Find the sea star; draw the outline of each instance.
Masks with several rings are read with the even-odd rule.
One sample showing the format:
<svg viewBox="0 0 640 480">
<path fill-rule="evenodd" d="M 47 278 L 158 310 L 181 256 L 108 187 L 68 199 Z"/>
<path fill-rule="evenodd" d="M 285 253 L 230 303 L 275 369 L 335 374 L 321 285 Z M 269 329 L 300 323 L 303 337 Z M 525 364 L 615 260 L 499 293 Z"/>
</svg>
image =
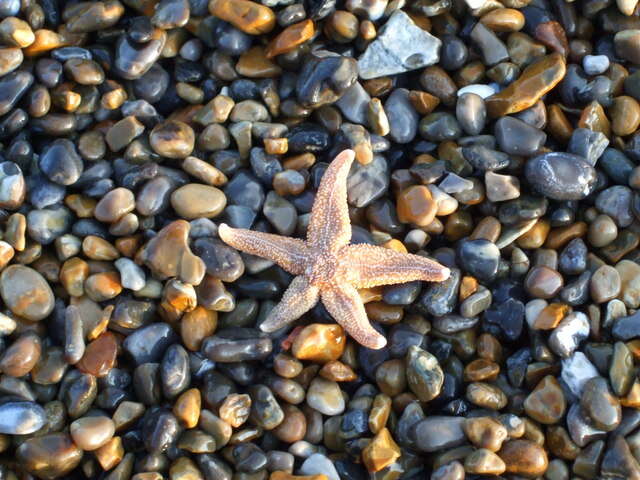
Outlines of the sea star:
<svg viewBox="0 0 640 480">
<path fill-rule="evenodd" d="M 295 276 L 279 303 L 272 310 L 261 326 L 262 331 L 272 332 L 299 318 L 308 311 L 321 299 L 329 313 L 355 340 L 366 347 L 378 349 L 386 345 L 386 339 L 370 324 L 357 289 L 419 280 L 430 281 L 443 281 L 449 277 L 449 269 L 430 259 L 417 255 L 400 253 L 390 249 L 366 244 L 350 244 L 351 228 L 347 203 L 347 178 L 355 153 L 351 150 L 344 150 L 332 161 L 323 176 L 313 205 L 307 232 L 307 241 L 293 238 L 243 229 L 232 228 L 225 224 L 220 224 L 218 232 L 221 239 L 230 246 L 247 253 L 269 259 Z"/>
</svg>

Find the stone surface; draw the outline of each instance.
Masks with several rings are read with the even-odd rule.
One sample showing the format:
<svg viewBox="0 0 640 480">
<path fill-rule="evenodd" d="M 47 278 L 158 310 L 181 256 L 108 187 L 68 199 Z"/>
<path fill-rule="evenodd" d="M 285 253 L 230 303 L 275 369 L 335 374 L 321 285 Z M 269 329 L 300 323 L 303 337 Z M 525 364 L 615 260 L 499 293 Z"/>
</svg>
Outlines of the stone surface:
<svg viewBox="0 0 640 480">
<path fill-rule="evenodd" d="M 361 78 L 368 79 L 376 78 L 387 75 L 402 73 L 438 63 L 441 41 L 416 25 L 410 17 L 402 11 L 397 10 L 389 19 L 379 31 L 375 40 L 370 44 L 358 60 L 359 73 Z"/>
</svg>

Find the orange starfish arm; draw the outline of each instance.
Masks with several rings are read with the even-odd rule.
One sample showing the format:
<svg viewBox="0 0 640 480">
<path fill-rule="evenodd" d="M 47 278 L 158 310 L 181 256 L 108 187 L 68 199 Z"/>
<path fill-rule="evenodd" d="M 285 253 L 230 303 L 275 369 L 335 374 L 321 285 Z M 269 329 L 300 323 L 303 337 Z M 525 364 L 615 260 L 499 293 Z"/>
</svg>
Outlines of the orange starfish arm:
<svg viewBox="0 0 640 480">
<path fill-rule="evenodd" d="M 345 247 L 342 262 L 344 274 L 356 288 L 368 288 L 383 285 L 402 283 L 416 280 L 429 281 L 442 281 L 447 279 L 451 273 L 449 269 L 430 259 L 417 255 L 402 253 L 393 250 L 366 244 L 358 244 Z"/>
<path fill-rule="evenodd" d="M 238 229 L 230 227 L 225 224 L 220 224 L 218 231 L 219 237 L 227 244 L 243 252 L 269 259 L 277 264 L 285 270 L 295 275 L 300 275 L 304 272 L 307 256 L 309 251 L 304 241 L 299 239 L 271 234 L 245 229 Z"/>
<path fill-rule="evenodd" d="M 318 287 L 310 285 L 305 276 L 298 276 L 294 278 L 282 297 L 281 302 L 274 307 L 260 327 L 263 332 L 273 332 L 283 327 L 289 323 L 297 319 L 312 308 L 317 302 L 319 298 L 319 291 Z"/>
<path fill-rule="evenodd" d="M 330 252 L 348 244 L 351 238 L 351 228 L 347 204 L 347 178 L 355 153 L 351 150 L 345 150 L 338 155 L 329 165 L 321 180 L 312 209 L 308 230 L 307 239 L 311 246 L 318 249 L 322 252 Z"/>
<path fill-rule="evenodd" d="M 383 347 L 387 344 L 385 337 L 375 330 L 371 325 L 366 314 L 364 306 L 356 288 L 348 284 L 343 284 L 321 289 L 321 295 L 322 301 L 328 311 L 339 324 L 359 343 L 367 348 L 378 349 Z"/>
</svg>

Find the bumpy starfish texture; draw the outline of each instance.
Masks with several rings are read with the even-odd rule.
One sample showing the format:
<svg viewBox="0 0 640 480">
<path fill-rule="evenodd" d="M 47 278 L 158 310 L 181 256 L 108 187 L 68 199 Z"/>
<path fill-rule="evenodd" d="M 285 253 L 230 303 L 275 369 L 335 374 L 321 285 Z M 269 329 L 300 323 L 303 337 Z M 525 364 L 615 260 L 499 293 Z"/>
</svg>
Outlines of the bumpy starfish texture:
<svg viewBox="0 0 640 480">
<path fill-rule="evenodd" d="M 261 326 L 262 331 L 272 332 L 299 318 L 308 311 L 321 299 L 329 313 L 356 341 L 367 347 L 377 349 L 386 345 L 386 339 L 372 327 L 368 319 L 357 289 L 419 280 L 428 281 L 443 281 L 449 277 L 449 269 L 432 260 L 417 255 L 405 254 L 381 247 L 364 244 L 350 245 L 351 229 L 347 203 L 347 177 L 355 155 L 352 150 L 344 150 L 332 161 L 322 178 L 312 210 L 307 233 L 307 241 L 244 229 L 236 229 L 221 223 L 218 233 L 221 239 L 230 246 L 247 253 L 269 259 L 287 271 L 296 276 L 284 294 L 281 301 L 271 312 Z"/>
</svg>

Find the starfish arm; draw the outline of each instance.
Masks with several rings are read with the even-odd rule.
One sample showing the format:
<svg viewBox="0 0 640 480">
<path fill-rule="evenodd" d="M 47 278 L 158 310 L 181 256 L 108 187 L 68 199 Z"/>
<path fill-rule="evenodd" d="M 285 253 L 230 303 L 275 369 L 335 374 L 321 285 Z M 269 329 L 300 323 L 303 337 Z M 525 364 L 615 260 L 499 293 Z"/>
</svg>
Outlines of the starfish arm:
<svg viewBox="0 0 640 480">
<path fill-rule="evenodd" d="M 309 284 L 305 276 L 297 276 L 292 281 L 290 285 L 285 292 L 279 304 L 274 307 L 260 327 L 263 332 L 273 332 L 283 327 L 289 323 L 297 319 L 312 308 L 317 302 L 319 298 L 319 288 Z"/>
<path fill-rule="evenodd" d="M 346 246 L 341 261 L 344 274 L 356 288 L 368 288 L 383 285 L 402 283 L 418 280 L 427 281 L 442 281 L 447 279 L 451 273 L 449 269 L 430 259 L 416 255 L 403 253 L 377 246 L 362 244 Z"/>
<path fill-rule="evenodd" d="M 240 251 L 268 259 L 274 262 L 287 271 L 295 275 L 299 275 L 303 273 L 306 265 L 309 252 L 308 248 L 303 240 L 271 234 L 245 229 L 238 229 L 230 227 L 225 224 L 220 224 L 218 231 L 219 237 L 227 244 Z"/>
<path fill-rule="evenodd" d="M 308 228 L 307 240 L 311 246 L 325 252 L 336 250 L 343 246 L 348 244 L 351 238 L 351 228 L 347 203 L 347 178 L 355 153 L 351 150 L 344 150 L 332 161 L 322 177 L 313 205 Z"/>
<path fill-rule="evenodd" d="M 342 285 L 323 288 L 321 292 L 322 301 L 328 311 L 339 324 L 359 343 L 367 348 L 380 349 L 386 345 L 386 338 L 373 328 L 370 323 L 366 314 L 365 309 L 357 290 L 354 286 L 347 284 Z"/>
</svg>

